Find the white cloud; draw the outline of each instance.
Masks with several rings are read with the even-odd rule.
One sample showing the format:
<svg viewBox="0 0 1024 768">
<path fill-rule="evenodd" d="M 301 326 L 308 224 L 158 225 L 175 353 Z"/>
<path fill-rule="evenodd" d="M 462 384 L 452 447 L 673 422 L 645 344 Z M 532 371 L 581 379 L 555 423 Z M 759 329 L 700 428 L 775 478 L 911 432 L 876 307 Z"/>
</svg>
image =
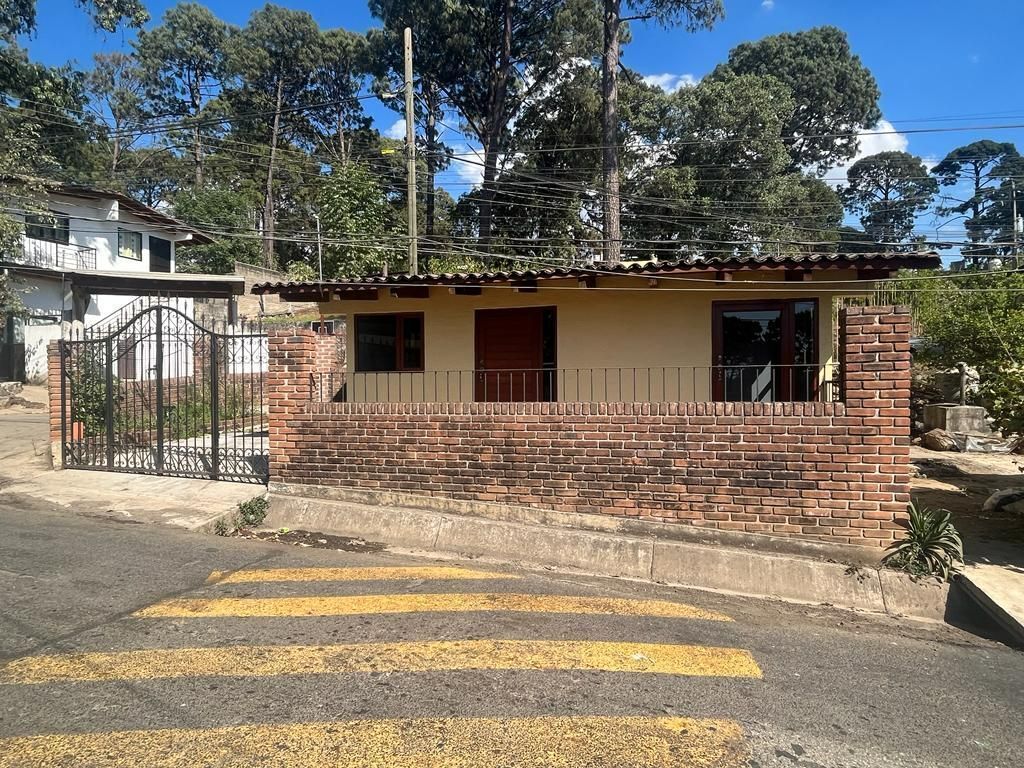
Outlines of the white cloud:
<svg viewBox="0 0 1024 768">
<path fill-rule="evenodd" d="M 864 157 L 887 151 L 906 151 L 909 141 L 905 135 L 895 131 L 894 127 L 888 120 L 882 119 L 874 127 L 859 131 L 859 146 L 857 154 L 853 159 L 843 165 L 830 169 L 825 176 L 826 181 L 835 187 L 845 184 L 848 170 L 856 161 Z"/>
<path fill-rule="evenodd" d="M 643 80 L 646 84 L 657 87 L 670 93 L 676 92 L 682 88 L 695 86 L 699 81 L 693 74 L 687 74 L 660 73 L 643 76 Z"/>
<path fill-rule="evenodd" d="M 460 181 L 469 183 L 476 187 L 481 186 L 483 175 L 483 154 L 481 150 L 466 144 L 453 153 L 452 167 Z"/>
<path fill-rule="evenodd" d="M 385 132 L 385 137 L 398 140 L 405 138 L 406 132 L 406 124 L 404 118 L 400 118 L 393 123 Z"/>
<path fill-rule="evenodd" d="M 762 0 L 761 7 L 767 11 L 772 11 L 775 5 L 775 0 Z"/>
</svg>

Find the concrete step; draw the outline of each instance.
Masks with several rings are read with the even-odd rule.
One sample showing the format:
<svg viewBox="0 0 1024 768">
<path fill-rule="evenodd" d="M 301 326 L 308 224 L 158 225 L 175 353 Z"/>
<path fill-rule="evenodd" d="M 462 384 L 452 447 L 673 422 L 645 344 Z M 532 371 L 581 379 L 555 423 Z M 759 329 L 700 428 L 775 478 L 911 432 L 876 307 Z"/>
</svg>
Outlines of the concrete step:
<svg viewBox="0 0 1024 768">
<path fill-rule="evenodd" d="M 966 593 L 971 597 L 1017 642 L 1024 644 L 1024 568 L 1013 565 L 1000 565 L 989 563 L 969 564 L 963 571 L 960 577 L 960 583 Z"/>
</svg>

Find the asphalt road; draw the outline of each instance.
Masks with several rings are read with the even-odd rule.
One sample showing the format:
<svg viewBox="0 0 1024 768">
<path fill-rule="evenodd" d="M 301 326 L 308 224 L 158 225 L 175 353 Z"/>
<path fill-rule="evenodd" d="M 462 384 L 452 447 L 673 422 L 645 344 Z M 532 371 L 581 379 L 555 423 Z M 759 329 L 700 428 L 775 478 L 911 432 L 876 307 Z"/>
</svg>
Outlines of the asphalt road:
<svg viewBox="0 0 1024 768">
<path fill-rule="evenodd" d="M 1024 654 L 958 630 L 628 582 L 503 569 L 477 562 L 449 562 L 378 552 L 346 552 L 185 533 L 168 528 L 86 517 L 33 502 L 0 505 L 0 766 L 345 766 L 405 768 L 736 766 L 929 766 L 1015 768 L 1024 762 Z"/>
</svg>

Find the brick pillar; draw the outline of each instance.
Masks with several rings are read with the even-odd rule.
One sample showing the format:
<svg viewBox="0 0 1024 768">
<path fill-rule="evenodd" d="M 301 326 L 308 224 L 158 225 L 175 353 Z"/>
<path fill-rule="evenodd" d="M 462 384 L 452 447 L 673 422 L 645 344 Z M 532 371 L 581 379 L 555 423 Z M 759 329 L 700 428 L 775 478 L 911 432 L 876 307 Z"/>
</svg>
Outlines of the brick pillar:
<svg viewBox="0 0 1024 768">
<path fill-rule="evenodd" d="M 63 448 L 61 436 L 62 431 L 61 396 L 61 350 L 62 340 L 51 340 L 47 347 L 47 376 L 50 453 L 53 469 L 63 469 Z"/>
<path fill-rule="evenodd" d="M 911 323 L 909 311 L 904 307 L 848 307 L 840 313 L 841 371 L 847 416 L 861 418 L 864 429 L 863 444 L 865 448 L 860 464 L 850 464 L 851 471 L 862 473 L 863 501 L 851 502 L 851 509 L 861 509 L 861 519 L 851 523 L 862 530 L 864 537 L 885 545 L 901 535 L 910 497 L 909 457 L 910 435 L 910 333 Z"/>
<path fill-rule="evenodd" d="M 310 376 L 316 369 L 316 336 L 310 329 L 281 329 L 268 331 L 268 370 L 266 382 L 268 409 L 270 468 L 270 482 L 279 481 L 293 453 L 300 447 L 301 436 L 295 425 L 295 417 L 308 407 L 310 396 Z"/>
</svg>

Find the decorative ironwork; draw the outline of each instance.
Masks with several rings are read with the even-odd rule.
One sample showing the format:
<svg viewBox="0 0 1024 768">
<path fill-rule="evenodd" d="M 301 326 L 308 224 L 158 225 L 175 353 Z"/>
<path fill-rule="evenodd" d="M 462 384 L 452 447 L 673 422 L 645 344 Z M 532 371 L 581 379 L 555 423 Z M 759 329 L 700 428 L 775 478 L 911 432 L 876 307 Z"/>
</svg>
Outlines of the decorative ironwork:
<svg viewBox="0 0 1024 768">
<path fill-rule="evenodd" d="M 266 401 L 264 387 L 268 356 L 267 337 L 256 328 L 239 325 L 210 330 L 203 327 L 178 309 L 160 304 L 146 308 L 108 334 L 62 341 L 61 380 L 63 465 L 68 468 L 91 469 L 266 483 L 269 473 Z"/>
</svg>

